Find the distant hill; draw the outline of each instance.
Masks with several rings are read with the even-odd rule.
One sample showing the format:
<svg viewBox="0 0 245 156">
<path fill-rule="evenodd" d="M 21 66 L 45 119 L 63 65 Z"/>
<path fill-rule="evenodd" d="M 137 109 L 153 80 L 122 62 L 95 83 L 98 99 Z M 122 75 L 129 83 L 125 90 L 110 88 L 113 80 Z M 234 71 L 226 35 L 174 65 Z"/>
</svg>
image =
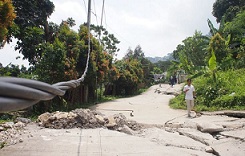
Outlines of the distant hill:
<svg viewBox="0 0 245 156">
<path fill-rule="evenodd" d="M 173 53 L 169 53 L 169 54 L 166 55 L 168 56 L 160 57 L 146 57 L 149 61 L 153 63 L 157 63 L 159 61 L 163 61 L 174 60 L 172 54 Z"/>
</svg>

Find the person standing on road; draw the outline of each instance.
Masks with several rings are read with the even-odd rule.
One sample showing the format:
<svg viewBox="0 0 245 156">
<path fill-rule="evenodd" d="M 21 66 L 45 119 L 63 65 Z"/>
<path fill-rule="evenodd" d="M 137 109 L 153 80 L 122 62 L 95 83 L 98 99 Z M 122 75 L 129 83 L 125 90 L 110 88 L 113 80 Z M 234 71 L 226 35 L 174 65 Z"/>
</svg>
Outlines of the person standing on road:
<svg viewBox="0 0 245 156">
<path fill-rule="evenodd" d="M 174 77 L 172 76 L 170 78 L 170 82 L 172 88 L 174 85 Z"/>
<path fill-rule="evenodd" d="M 191 117 L 190 113 L 194 106 L 194 100 L 196 95 L 195 93 L 195 89 L 193 85 L 192 86 L 192 82 L 191 79 L 187 79 L 187 85 L 184 86 L 183 90 L 185 94 L 185 100 L 187 105 L 187 109 L 188 117 Z"/>
</svg>

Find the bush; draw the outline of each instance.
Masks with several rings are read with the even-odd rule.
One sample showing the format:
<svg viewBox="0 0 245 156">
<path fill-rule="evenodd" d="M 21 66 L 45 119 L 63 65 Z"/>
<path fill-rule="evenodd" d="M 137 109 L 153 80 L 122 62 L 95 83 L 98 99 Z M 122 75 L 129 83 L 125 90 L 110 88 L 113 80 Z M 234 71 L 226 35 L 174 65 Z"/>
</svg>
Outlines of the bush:
<svg viewBox="0 0 245 156">
<path fill-rule="evenodd" d="M 186 109 L 186 106 L 184 98 L 184 94 L 181 94 L 176 97 L 170 100 L 170 107 L 176 109 Z"/>
<path fill-rule="evenodd" d="M 245 110 L 245 73 L 245 69 L 238 69 L 240 70 L 235 70 L 221 71 L 217 72 L 217 77 L 215 81 L 210 74 L 205 74 L 194 79 L 193 80 L 193 86 L 194 84 L 196 90 L 197 98 L 195 101 L 195 110 L 200 111 L 212 111 L 228 109 L 237 110 Z M 183 99 L 184 99 L 184 94 L 181 94 L 175 98 L 170 101 L 170 106 L 173 108 L 186 109 L 185 103 Z"/>
<path fill-rule="evenodd" d="M 214 106 L 220 107 L 223 108 L 230 108 L 230 109 L 234 108 L 238 106 L 245 106 L 245 102 L 244 104 L 245 99 L 245 95 L 224 95 L 220 97 L 215 99 L 215 100 L 212 101 L 211 105 Z"/>
</svg>

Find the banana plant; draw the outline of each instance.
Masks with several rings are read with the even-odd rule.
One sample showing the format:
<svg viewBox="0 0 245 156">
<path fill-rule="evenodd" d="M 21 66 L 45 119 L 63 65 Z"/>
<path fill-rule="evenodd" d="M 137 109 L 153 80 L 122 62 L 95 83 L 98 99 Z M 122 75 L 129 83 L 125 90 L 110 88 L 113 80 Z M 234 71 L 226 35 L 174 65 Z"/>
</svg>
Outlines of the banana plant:
<svg viewBox="0 0 245 156">
<path fill-rule="evenodd" d="M 210 58 L 208 62 L 210 71 L 212 72 L 213 78 L 215 82 L 216 80 L 216 73 L 217 65 L 215 53 L 213 49 L 212 48 L 212 53 L 211 51 L 212 56 Z"/>
</svg>

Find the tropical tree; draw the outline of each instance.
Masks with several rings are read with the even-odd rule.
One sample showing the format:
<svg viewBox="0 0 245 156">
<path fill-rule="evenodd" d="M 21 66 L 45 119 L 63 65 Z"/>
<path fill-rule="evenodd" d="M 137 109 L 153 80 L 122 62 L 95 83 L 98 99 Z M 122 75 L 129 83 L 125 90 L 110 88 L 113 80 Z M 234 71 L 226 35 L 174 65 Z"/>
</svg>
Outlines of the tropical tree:
<svg viewBox="0 0 245 156">
<path fill-rule="evenodd" d="M 245 64 L 245 36 L 244 38 L 245 30 L 245 23 L 244 25 L 245 17 L 245 11 L 241 11 L 243 12 L 237 14 L 237 15 L 231 22 L 227 22 L 224 29 L 224 32 L 229 38 L 228 42 L 230 51 L 232 55 L 232 58 L 236 60 L 236 67 L 239 68 L 243 68 Z"/>
<path fill-rule="evenodd" d="M 10 63 L 9 65 L 8 63 L 8 65 L 4 67 L 0 64 L 0 76 L 8 76 L 15 77 L 30 78 L 32 76 L 31 73 L 30 69 L 28 69 L 22 65 L 21 68 L 19 65 L 15 65 Z"/>
<path fill-rule="evenodd" d="M 91 40 L 91 46 L 90 59 L 88 68 L 88 72 L 85 78 L 84 84 L 88 85 L 89 93 L 89 97 L 92 99 L 96 99 L 96 92 L 99 85 L 101 89 L 102 84 L 107 84 L 112 80 L 118 79 L 117 78 L 119 74 L 117 70 L 113 64 L 113 57 L 109 52 L 104 50 L 99 41 L 90 34 Z M 85 24 L 84 24 L 80 26 L 79 33 L 80 42 L 81 42 L 80 52 L 77 64 L 77 70 L 80 76 L 84 71 L 85 67 L 86 69 L 86 64 L 88 52 L 88 33 L 87 28 Z"/>
<path fill-rule="evenodd" d="M 116 53 L 121 49 L 117 48 L 117 44 L 121 43 L 120 42 L 114 35 L 109 33 L 103 26 L 98 26 L 91 24 L 91 32 L 95 38 L 97 38 L 99 40 L 103 47 L 103 50 L 110 54 L 110 55 L 115 56 L 116 54 Z"/>
<path fill-rule="evenodd" d="M 154 67 L 152 73 L 155 74 L 162 74 L 164 72 L 158 67 Z"/>
<path fill-rule="evenodd" d="M 207 64 L 205 60 L 207 53 L 207 48 L 209 43 L 206 36 L 203 36 L 201 32 L 195 31 L 194 35 L 192 37 L 188 37 L 184 40 L 181 42 L 184 44 L 179 44 L 176 49 L 176 50 L 173 51 L 173 56 L 175 60 L 176 61 L 171 61 L 173 62 L 173 66 L 170 68 L 172 73 L 173 74 L 179 70 L 184 70 L 188 73 L 194 74 L 194 73 L 203 67 Z"/>
<path fill-rule="evenodd" d="M 128 51 L 127 52 L 123 58 L 123 59 L 128 60 L 132 60 L 134 59 L 138 61 L 142 64 L 143 73 L 143 75 L 144 73 L 142 82 L 143 86 L 149 86 L 152 82 L 153 78 L 152 80 L 152 73 L 154 66 L 145 56 L 143 51 L 140 45 L 139 45 L 133 50 L 129 47 Z"/>
<path fill-rule="evenodd" d="M 64 43 L 62 42 L 57 38 L 56 38 L 54 42 L 55 43 L 44 43 L 39 46 L 40 50 L 42 50 L 42 54 L 41 58 L 37 64 L 36 62 L 35 69 L 35 74 L 37 75 L 37 79 L 44 82 L 51 84 L 64 81 L 65 77 L 64 72 L 65 67 L 66 51 Z M 60 97 L 57 97 L 49 101 L 47 101 L 39 102 L 38 104 L 33 106 L 33 111 L 38 113 L 42 113 L 46 111 L 56 111 L 57 109 L 66 108 L 66 103 L 63 102 Z"/>
<path fill-rule="evenodd" d="M 223 17 L 225 22 L 230 22 L 236 15 L 240 11 L 245 9 L 245 1 L 243 0 L 216 0 L 214 4 L 213 5 L 213 10 L 212 12 L 214 17 L 216 17 L 216 20 L 218 23 L 221 22 L 221 21 Z"/>
<path fill-rule="evenodd" d="M 191 61 L 194 66 L 204 66 L 206 65 L 205 60 L 206 49 L 208 45 L 208 43 L 204 37 L 203 39 L 203 36 L 201 32 L 199 32 L 195 31 L 194 35 L 191 37 L 184 40 L 183 42 L 185 46 L 185 50 L 186 56 L 187 56 L 189 61 Z"/>
<path fill-rule="evenodd" d="M 216 59 L 218 63 L 222 63 L 222 62 L 228 55 L 228 53 L 225 43 L 226 42 L 224 38 L 218 33 L 216 33 L 211 39 L 209 45 L 212 56 L 214 54 L 212 54 L 214 51 L 216 58 Z"/>
<path fill-rule="evenodd" d="M 141 83 L 143 79 L 143 72 L 141 63 L 135 59 L 124 59 L 115 62 L 116 67 L 119 71 L 120 76 L 119 77 L 114 83 L 116 86 L 116 95 L 133 95 L 138 90 L 138 86 L 140 82 Z"/>
<path fill-rule="evenodd" d="M 43 52 L 42 53 L 42 58 L 38 63 L 36 66 L 36 74 L 38 75 L 38 79 L 41 81 L 46 82 L 51 84 L 59 82 L 64 80 L 64 72 L 65 66 L 66 52 L 64 44 L 58 39 L 55 39 L 55 41 L 53 44 L 47 43 L 46 43 L 39 47 L 41 48 Z"/>
<path fill-rule="evenodd" d="M 166 72 L 171 64 L 171 60 L 166 60 L 168 61 L 159 61 L 156 63 L 153 64 L 160 69 L 161 69 L 162 72 Z"/>
<path fill-rule="evenodd" d="M 123 58 L 124 59 L 132 59 L 133 57 L 133 53 L 134 53 L 132 49 L 131 48 L 130 46 L 127 51 L 127 52 Z"/>
<path fill-rule="evenodd" d="M 133 58 L 136 59 L 140 60 L 144 58 L 144 56 L 145 58 L 144 53 L 140 45 L 136 46 L 136 47 L 133 53 Z"/>
<path fill-rule="evenodd" d="M 3 47 L 7 40 L 7 35 L 9 30 L 7 29 L 13 25 L 13 21 L 16 17 L 16 15 L 14 11 L 14 6 L 13 8 L 12 1 L 10 0 L 1 0 L 0 3 L 0 48 Z"/>
<path fill-rule="evenodd" d="M 15 9 L 16 15 L 17 15 L 14 21 L 15 25 L 11 27 L 10 32 L 8 35 L 8 42 L 10 42 L 13 36 L 14 37 L 19 41 L 17 41 L 17 45 L 14 50 L 17 50 L 24 55 L 23 59 L 28 59 L 29 63 L 35 65 L 41 57 L 43 52 L 38 49 L 39 45 L 46 42 L 50 41 L 50 28 L 49 24 L 47 20 L 49 16 L 53 13 L 54 9 L 54 4 L 48 0 L 38 0 L 40 1 L 32 0 L 11 0 L 13 1 L 13 5 Z"/>
<path fill-rule="evenodd" d="M 15 37 L 19 39 L 21 39 L 21 35 L 23 35 L 23 31 L 28 27 L 36 27 L 41 28 L 43 29 L 45 33 L 45 38 L 47 42 L 48 40 L 49 28 L 47 18 L 53 13 L 54 9 L 55 6 L 54 6 L 53 2 L 52 2 L 48 0 L 38 0 L 40 1 L 32 0 L 12 0 L 14 5 L 17 16 L 15 20 L 14 21 L 17 26 L 18 26 L 19 30 L 19 32 L 14 32 Z"/>
<path fill-rule="evenodd" d="M 62 21 L 61 26 L 60 24 L 59 30 L 56 36 L 60 41 L 64 44 L 66 53 L 65 58 L 64 78 L 64 80 L 78 79 L 78 73 L 76 69 L 76 67 L 80 51 L 79 38 L 78 33 L 72 30 L 71 29 L 72 25 L 76 24 L 75 23 L 75 21 L 73 21 L 73 24 L 67 24 L 70 22 Z M 70 19 L 69 17 L 68 20 Z"/>
</svg>

